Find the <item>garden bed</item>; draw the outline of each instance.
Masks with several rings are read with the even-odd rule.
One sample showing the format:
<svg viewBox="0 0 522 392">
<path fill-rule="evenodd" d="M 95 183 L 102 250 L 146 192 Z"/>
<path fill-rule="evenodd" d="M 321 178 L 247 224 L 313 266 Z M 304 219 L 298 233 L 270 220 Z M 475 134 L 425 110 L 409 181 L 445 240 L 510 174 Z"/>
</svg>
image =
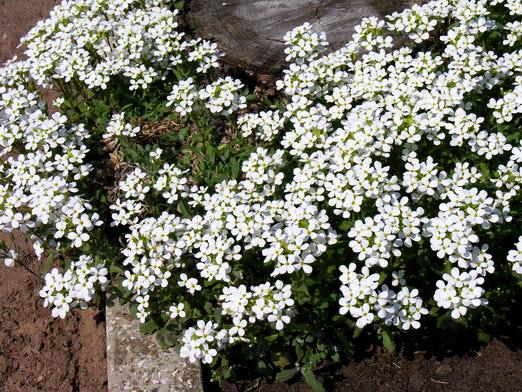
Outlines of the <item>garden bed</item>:
<svg viewBox="0 0 522 392">
<path fill-rule="evenodd" d="M 105 332 L 104 313 L 97 310 L 77 311 L 63 320 L 51 318 L 49 310 L 42 308 L 38 292 L 42 283 L 35 277 L 22 269 L 9 269 L 1 265 L 0 270 L 0 309 L 2 313 L 0 320 L 0 391 L 80 391 L 93 392 L 106 390 L 105 345 Z M 432 336 L 431 343 L 415 347 L 408 347 L 397 356 L 369 345 L 361 351 L 366 353 L 346 365 L 323 369 L 316 373 L 329 389 L 340 391 L 356 390 L 363 391 L 518 391 L 522 380 L 522 351 L 520 347 L 520 320 L 512 317 L 508 330 L 488 331 L 495 339 L 482 347 L 471 345 L 459 336 L 448 335 Z M 18 40 L 37 20 L 41 19 L 55 2 L 40 0 L 32 1 L 0 0 L 0 35 L 3 44 L 0 50 L 0 63 L 9 58 L 15 51 Z M 264 380 L 239 380 L 236 384 L 226 383 L 221 390 L 230 391 L 248 390 L 261 391 L 309 391 L 308 385 L 296 377 L 292 384 L 274 384 Z M 39 274 L 44 272 L 41 265 L 33 262 L 32 252 L 29 247 L 23 255 L 23 260 Z M 220 390 L 208 382 L 208 390 Z M 519 309 L 510 309 L 512 315 Z"/>
</svg>

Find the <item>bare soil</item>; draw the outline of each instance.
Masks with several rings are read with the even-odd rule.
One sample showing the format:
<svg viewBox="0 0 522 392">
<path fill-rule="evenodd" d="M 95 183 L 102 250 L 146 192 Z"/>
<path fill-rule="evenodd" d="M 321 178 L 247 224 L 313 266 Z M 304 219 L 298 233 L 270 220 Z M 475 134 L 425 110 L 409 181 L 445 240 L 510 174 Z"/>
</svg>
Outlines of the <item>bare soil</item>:
<svg viewBox="0 0 522 392">
<path fill-rule="evenodd" d="M 98 392 L 107 390 L 105 350 L 105 325 L 104 314 L 95 309 L 77 312 L 63 320 L 52 318 L 49 310 L 43 308 L 38 292 L 43 284 L 39 278 L 20 268 L 8 268 L 1 264 L 0 272 L 0 392 Z M 39 20 L 47 16 L 49 11 L 57 2 L 52 0 L 0 0 L 0 65 L 15 55 L 23 57 L 22 49 L 18 48 L 19 39 Z M 31 251 L 28 247 L 24 255 L 24 260 L 38 275 L 42 274 L 41 263 L 37 263 Z"/>
<path fill-rule="evenodd" d="M 0 64 L 4 63 L 14 55 L 22 56 L 22 49 L 18 47 L 20 38 L 24 35 L 35 25 L 37 21 L 46 17 L 53 6 L 60 2 L 53 0 L 0 0 Z"/>
<path fill-rule="evenodd" d="M 508 344 L 496 339 L 476 352 L 471 352 L 461 355 L 451 355 L 441 358 L 429 357 L 426 352 L 418 352 L 412 355 L 394 355 L 378 349 L 364 360 L 356 360 L 337 368 L 319 372 L 319 376 L 329 391 L 340 392 L 505 392 L 518 392 L 522 390 L 522 351 L 518 348 L 510 348 Z M 271 383 L 266 380 L 260 382 L 246 381 L 235 383 L 226 383 L 220 388 L 215 385 L 208 388 L 213 391 L 232 392 L 314 392 L 304 381 L 297 378 L 294 382 L 289 384 Z"/>
<path fill-rule="evenodd" d="M 40 280 L 28 272 L 19 268 L 8 268 L 2 265 L 0 269 L 0 341 L 0 392 L 11 392 L 53 391 L 64 392 L 91 392 L 106 391 L 105 330 L 104 314 L 94 309 L 75 312 L 64 320 L 52 318 L 48 309 L 43 308 L 38 293 L 42 285 Z M 28 252 L 24 258 L 28 264 L 38 271 L 33 255 Z"/>
</svg>

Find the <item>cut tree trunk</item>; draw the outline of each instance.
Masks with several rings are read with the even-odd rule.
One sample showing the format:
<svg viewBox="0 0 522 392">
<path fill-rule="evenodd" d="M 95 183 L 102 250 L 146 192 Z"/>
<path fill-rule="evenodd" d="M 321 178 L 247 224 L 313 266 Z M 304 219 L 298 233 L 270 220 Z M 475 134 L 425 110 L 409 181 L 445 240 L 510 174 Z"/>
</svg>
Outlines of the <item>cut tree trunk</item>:
<svg viewBox="0 0 522 392">
<path fill-rule="evenodd" d="M 192 0 L 188 16 L 189 23 L 194 29 L 198 36 L 213 40 L 225 55 L 224 62 L 254 71 L 267 74 L 278 74 L 285 65 L 283 36 L 290 29 L 309 21 L 317 31 L 325 31 L 332 50 L 338 48 L 350 40 L 356 26 L 362 18 L 370 16 L 383 17 L 395 11 L 399 11 L 416 2 L 415 0 L 246 0 Z"/>
</svg>

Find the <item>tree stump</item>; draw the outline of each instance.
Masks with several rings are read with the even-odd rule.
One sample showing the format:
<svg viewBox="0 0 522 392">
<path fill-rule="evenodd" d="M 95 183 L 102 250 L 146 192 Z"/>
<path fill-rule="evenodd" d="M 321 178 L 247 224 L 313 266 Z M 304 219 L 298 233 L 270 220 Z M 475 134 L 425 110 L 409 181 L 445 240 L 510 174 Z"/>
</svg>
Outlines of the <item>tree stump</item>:
<svg viewBox="0 0 522 392">
<path fill-rule="evenodd" d="M 226 63 L 266 74 L 277 74 L 283 69 L 285 62 L 283 37 L 286 32 L 305 22 L 310 22 L 317 31 L 325 31 L 332 50 L 338 48 L 350 40 L 356 26 L 363 17 L 374 16 L 381 17 L 403 9 L 416 2 L 413 0 L 216 0 L 193 0 L 188 15 L 188 20 L 198 36 L 213 40 L 225 55 L 224 59 Z"/>
</svg>

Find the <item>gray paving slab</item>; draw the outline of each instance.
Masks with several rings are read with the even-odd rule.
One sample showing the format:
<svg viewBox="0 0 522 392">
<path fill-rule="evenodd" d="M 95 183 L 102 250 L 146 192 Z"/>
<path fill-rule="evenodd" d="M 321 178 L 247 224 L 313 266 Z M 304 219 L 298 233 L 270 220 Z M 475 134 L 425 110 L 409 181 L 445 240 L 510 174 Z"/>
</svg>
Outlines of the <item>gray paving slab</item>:
<svg viewBox="0 0 522 392">
<path fill-rule="evenodd" d="M 180 358 L 175 349 L 164 350 L 157 345 L 153 336 L 145 336 L 139 333 L 139 323 L 130 313 L 127 307 L 115 304 L 106 308 L 107 344 L 108 392 L 199 392 L 203 391 L 201 375 L 201 370 L 199 364 L 191 364 L 186 360 Z"/>
</svg>

